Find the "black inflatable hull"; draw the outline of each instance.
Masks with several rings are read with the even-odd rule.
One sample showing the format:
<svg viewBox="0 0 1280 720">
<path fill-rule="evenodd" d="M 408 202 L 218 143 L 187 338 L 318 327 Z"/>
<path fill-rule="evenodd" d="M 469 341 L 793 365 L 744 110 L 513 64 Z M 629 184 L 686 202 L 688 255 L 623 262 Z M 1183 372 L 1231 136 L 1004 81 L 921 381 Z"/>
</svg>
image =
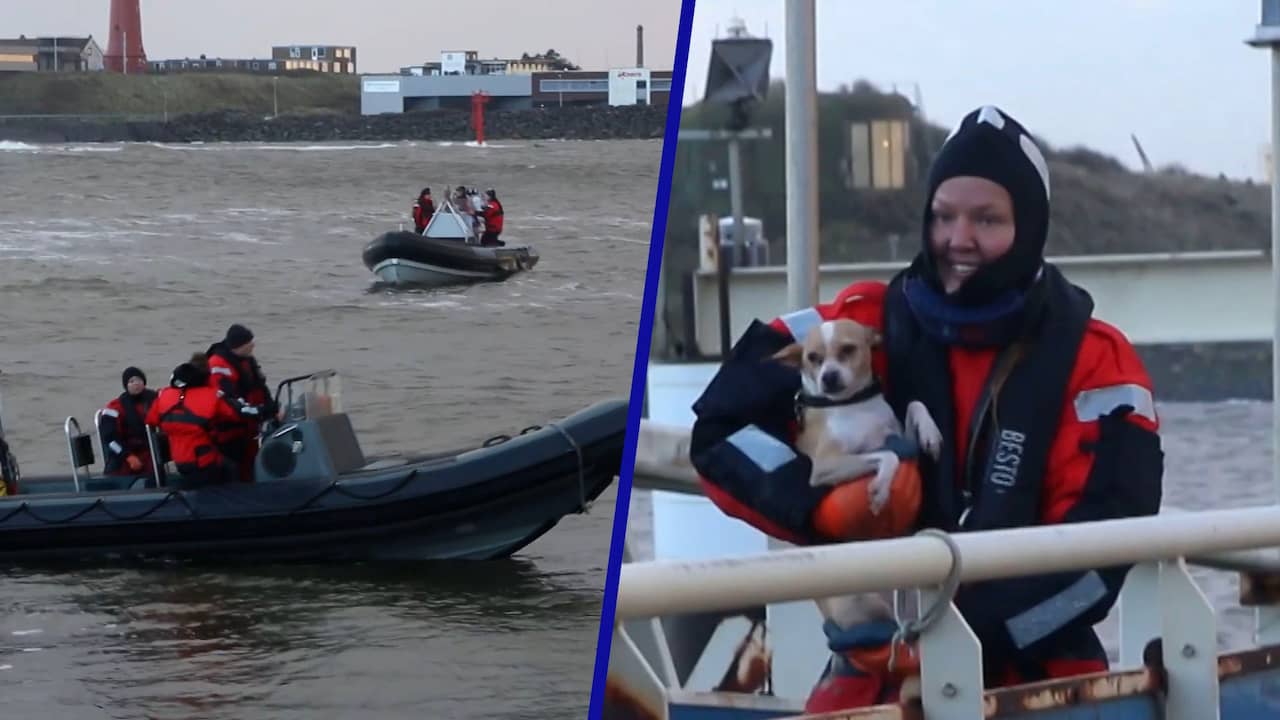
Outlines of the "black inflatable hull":
<svg viewBox="0 0 1280 720">
<path fill-rule="evenodd" d="M 26 477 L 20 495 L 0 499 L 0 561 L 156 557 L 258 562 L 270 560 L 489 559 L 510 556 L 554 527 L 566 515 L 581 511 L 607 488 L 619 472 L 626 425 L 626 402 L 612 401 L 591 406 L 558 423 L 487 447 L 407 461 L 369 463 L 365 468 L 335 476 L 270 480 L 192 490 L 136 489 L 91 493 L 57 492 L 72 487 L 72 477 Z"/>
<path fill-rule="evenodd" d="M 396 285 L 441 286 L 489 281 L 504 280 L 517 273 L 535 267 L 539 258 L 536 252 L 527 246 L 484 247 L 459 241 L 428 238 L 409 231 L 387 232 L 367 244 L 362 253 L 362 261 L 382 282 Z"/>
</svg>

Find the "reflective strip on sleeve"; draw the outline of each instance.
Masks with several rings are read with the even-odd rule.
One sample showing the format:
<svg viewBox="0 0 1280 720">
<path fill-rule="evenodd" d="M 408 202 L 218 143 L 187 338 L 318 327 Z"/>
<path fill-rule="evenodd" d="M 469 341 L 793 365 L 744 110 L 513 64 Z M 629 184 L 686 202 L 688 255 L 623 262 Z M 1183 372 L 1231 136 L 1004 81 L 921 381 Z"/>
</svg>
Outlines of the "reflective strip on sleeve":
<svg viewBox="0 0 1280 720">
<path fill-rule="evenodd" d="M 1017 648 L 1022 649 L 1060 629 L 1081 615 L 1106 595 L 1106 587 L 1097 571 L 1090 571 L 1067 588 L 1007 621 L 1006 627 Z"/>
<path fill-rule="evenodd" d="M 812 329 L 823 322 L 823 318 L 814 307 L 809 307 L 781 316 L 780 320 L 785 324 L 794 341 L 802 341 Z"/>
<path fill-rule="evenodd" d="M 727 441 L 737 449 L 765 473 L 771 473 L 797 456 L 794 452 L 786 445 L 754 425 L 748 425 L 730 436 Z"/>
<path fill-rule="evenodd" d="M 1133 407 L 1134 414 L 1140 415 L 1153 422 L 1157 422 L 1153 396 L 1150 390 L 1140 385 L 1129 383 L 1103 387 L 1082 391 L 1075 396 L 1074 405 L 1077 418 L 1082 422 L 1090 422 L 1107 415 L 1119 407 L 1127 405 Z"/>
</svg>

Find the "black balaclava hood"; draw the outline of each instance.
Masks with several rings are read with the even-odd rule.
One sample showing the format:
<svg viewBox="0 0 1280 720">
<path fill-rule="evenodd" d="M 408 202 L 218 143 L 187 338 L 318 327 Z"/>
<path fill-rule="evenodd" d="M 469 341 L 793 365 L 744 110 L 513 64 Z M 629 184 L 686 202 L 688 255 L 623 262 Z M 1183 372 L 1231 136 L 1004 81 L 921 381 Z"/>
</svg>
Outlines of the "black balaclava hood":
<svg viewBox="0 0 1280 720">
<path fill-rule="evenodd" d="M 963 306 L 987 305 L 1011 292 L 1025 292 L 1036 279 L 1042 264 L 1049 223 L 1049 181 L 1047 164 L 1040 150 L 1023 126 L 995 106 L 985 105 L 969 113 L 951 133 L 936 157 L 929 173 L 924 211 L 923 252 L 917 261 L 923 279 L 942 292 L 930 242 L 930 229 L 933 221 L 932 200 L 939 185 L 950 177 L 975 176 L 993 181 L 1009 191 L 1014 211 L 1015 237 L 1011 250 L 997 260 L 978 269 L 948 301 Z"/>
</svg>

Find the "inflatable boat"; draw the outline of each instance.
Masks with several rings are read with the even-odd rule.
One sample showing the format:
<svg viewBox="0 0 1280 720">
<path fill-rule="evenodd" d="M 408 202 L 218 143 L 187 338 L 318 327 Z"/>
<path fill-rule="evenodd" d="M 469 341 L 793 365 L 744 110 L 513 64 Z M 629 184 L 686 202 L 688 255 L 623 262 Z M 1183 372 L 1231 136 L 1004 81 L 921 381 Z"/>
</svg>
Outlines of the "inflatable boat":
<svg viewBox="0 0 1280 720">
<path fill-rule="evenodd" d="M 0 497 L 0 560 L 129 558 L 214 559 L 220 561 L 458 559 L 490 559 L 510 556 L 552 529 L 565 515 L 585 511 L 619 473 L 627 420 L 626 401 L 602 401 L 559 421 L 515 431 L 461 449 L 416 455 L 366 457 L 341 402 L 340 377 L 332 370 L 282 381 L 275 396 L 287 413 L 279 425 L 264 435 L 251 482 L 186 489 L 169 459 L 163 434 L 150 430 L 154 464 L 135 477 L 94 475 L 94 438 L 71 416 L 65 422 L 71 472 L 44 477 L 22 477 L 12 456 L 3 465 L 11 494 Z"/>
<path fill-rule="evenodd" d="M 380 235 L 364 248 L 362 258 L 365 265 L 384 283 L 391 285 L 408 285 L 426 287 L 439 287 L 485 281 L 501 281 L 517 273 L 533 268 L 539 259 L 537 253 L 529 246 L 483 246 L 453 239 L 436 239 L 408 231 L 392 231 Z"/>
<path fill-rule="evenodd" d="M 404 230 L 383 233 L 364 247 L 361 261 L 385 284 L 401 286 L 439 287 L 487 281 L 502 281 L 517 273 L 532 269 L 540 258 L 534 249 L 526 245 L 483 246 L 469 217 L 461 214 L 446 198 L 437 209 L 422 234 Z"/>
</svg>

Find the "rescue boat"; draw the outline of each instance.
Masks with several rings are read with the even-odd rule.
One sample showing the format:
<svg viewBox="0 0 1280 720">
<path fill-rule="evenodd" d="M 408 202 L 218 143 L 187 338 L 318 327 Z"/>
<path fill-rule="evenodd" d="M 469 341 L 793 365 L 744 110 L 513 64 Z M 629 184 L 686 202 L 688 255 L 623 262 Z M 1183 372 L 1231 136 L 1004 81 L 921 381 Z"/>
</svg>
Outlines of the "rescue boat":
<svg viewBox="0 0 1280 720">
<path fill-rule="evenodd" d="M 71 472 L 24 478 L 13 460 L 2 465 L 13 491 L 0 499 L 0 560 L 156 558 L 232 561 L 305 560 L 495 559 L 510 556 L 551 530 L 566 515 L 585 512 L 619 473 L 627 421 L 626 401 L 604 400 L 554 422 L 529 427 L 454 450 L 378 457 L 366 456 L 341 401 L 341 380 L 336 372 L 328 370 L 280 382 L 275 397 L 287 411 L 282 422 L 265 434 L 254 469 L 255 482 L 186 489 L 168 455 L 164 436 L 151 429 L 152 467 L 132 478 L 94 474 L 94 439 L 72 416 L 64 424 Z"/>
<path fill-rule="evenodd" d="M 537 252 L 527 245 L 481 246 L 479 237 L 469 218 L 458 211 L 448 199 L 443 199 L 422 234 L 409 230 L 390 231 L 380 235 L 364 247 L 361 260 L 383 283 L 395 286 L 440 287 L 488 281 L 500 281 L 534 267 L 540 258 Z"/>
</svg>

